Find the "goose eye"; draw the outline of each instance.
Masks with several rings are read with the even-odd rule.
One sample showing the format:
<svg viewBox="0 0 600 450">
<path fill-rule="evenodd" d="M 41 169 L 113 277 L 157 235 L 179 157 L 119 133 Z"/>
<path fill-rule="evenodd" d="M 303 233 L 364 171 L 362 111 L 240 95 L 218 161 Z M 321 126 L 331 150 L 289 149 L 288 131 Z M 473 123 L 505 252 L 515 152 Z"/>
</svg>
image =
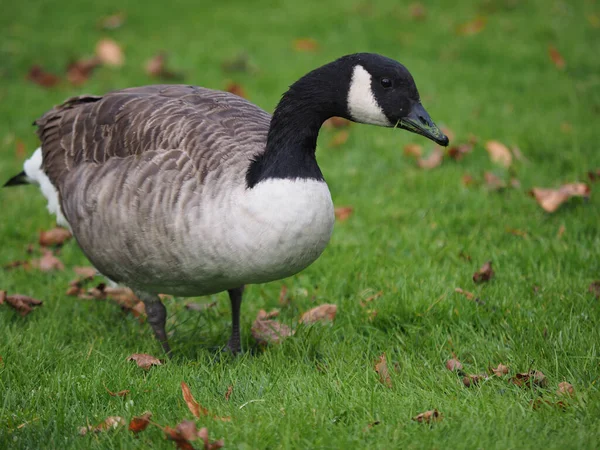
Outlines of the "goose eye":
<svg viewBox="0 0 600 450">
<path fill-rule="evenodd" d="M 392 81 L 388 78 L 382 78 L 381 81 L 381 85 L 385 88 L 391 88 L 392 86 Z"/>
</svg>

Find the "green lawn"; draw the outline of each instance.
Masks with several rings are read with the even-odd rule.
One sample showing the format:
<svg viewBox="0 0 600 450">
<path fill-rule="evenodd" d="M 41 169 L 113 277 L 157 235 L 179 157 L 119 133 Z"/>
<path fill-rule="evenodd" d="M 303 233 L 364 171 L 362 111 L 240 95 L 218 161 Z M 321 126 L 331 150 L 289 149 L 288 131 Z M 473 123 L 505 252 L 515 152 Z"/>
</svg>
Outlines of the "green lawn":
<svg viewBox="0 0 600 450">
<path fill-rule="evenodd" d="M 185 310 L 183 299 L 167 300 L 168 326 L 176 359 L 146 372 L 125 359 L 134 352 L 163 356 L 148 326 L 125 314 L 113 302 L 81 300 L 64 295 L 74 267 L 87 262 L 73 240 L 59 254 L 67 270 L 49 273 L 22 269 L 0 270 L 0 289 L 44 299 L 44 304 L 24 318 L 4 304 L 0 310 L 0 448 L 174 448 L 158 427 L 151 427 L 136 438 L 126 428 L 79 437 L 78 428 L 116 415 L 128 419 L 149 409 L 156 424 L 173 426 L 192 416 L 181 396 L 180 381 L 188 383 L 196 399 L 214 415 L 232 417 L 229 423 L 206 417 L 196 421 L 209 429 L 211 439 L 224 438 L 226 448 L 485 448 L 598 448 L 600 444 L 600 306 L 588 286 L 600 277 L 600 184 L 591 184 L 591 200 L 573 199 L 552 214 L 545 213 L 527 193 L 532 187 L 558 187 L 563 182 L 588 181 L 587 172 L 600 167 L 600 5 L 596 2 L 498 0 L 431 2 L 422 21 L 411 17 L 409 3 L 360 0 L 269 2 L 128 1 L 64 2 L 38 0 L 10 3 L 0 16 L 0 182 L 22 169 L 23 157 L 15 152 L 23 143 L 29 155 L 38 145 L 31 122 L 53 105 L 71 96 L 157 82 L 144 73 L 144 62 L 161 49 L 170 52 L 169 67 L 185 74 L 184 82 L 223 90 L 230 80 L 242 84 L 250 100 L 272 112 L 282 92 L 301 75 L 346 53 L 376 51 L 405 63 L 416 79 L 424 104 L 435 121 L 452 129 L 459 144 L 473 134 L 480 138 L 474 150 L 459 162 L 448 159 L 437 169 L 422 171 L 401 149 L 410 141 L 434 148 L 423 139 L 403 131 L 352 125 L 348 141 L 340 147 L 329 147 L 334 131 L 322 131 L 317 155 L 336 205 L 353 205 L 354 215 L 336 226 L 330 246 L 314 265 L 293 278 L 247 289 L 242 310 L 244 355 L 234 359 L 217 351 L 227 341 L 231 318 L 226 294 L 200 300 L 219 304 L 203 313 Z M 0 190 L 0 264 L 37 256 L 37 231 L 55 226 L 41 195 L 33 186 Z M 92 54 L 97 40 L 109 36 L 121 44 L 127 58 L 123 68 L 99 68 L 84 86 L 61 85 L 48 90 L 25 80 L 31 64 L 61 75 L 69 61 Z M 280 319 L 298 331 L 280 345 L 259 349 L 249 330 L 259 309 L 278 308 L 281 285 L 287 286 L 291 305 L 282 307 Z M 510 374 L 466 389 L 460 376 L 445 369 L 445 361 L 455 354 L 469 374 L 479 374 L 500 363 L 510 366 Z M 492 138 L 519 147 L 526 160 L 514 162 L 508 170 L 491 162 L 483 144 Z M 321 303 L 338 304 L 337 318 L 332 325 L 296 326 L 301 313 Z M 520 180 L 521 187 L 493 193 L 481 185 L 463 186 L 464 173 L 481 180 L 485 171 Z M 532 369 L 544 372 L 548 387 L 522 388 L 508 382 L 508 377 Z M 576 395 L 563 408 L 546 404 L 533 409 L 532 399 L 559 400 L 556 389 L 562 380 L 573 384 Z M 221 63 L 245 51 L 256 70 L 245 73 L 224 73 Z M 98 19 L 118 11 L 128 14 L 124 26 L 114 30 L 98 30 Z M 493 260 L 496 276 L 488 283 L 474 285 L 471 276 L 486 260 Z M 385 351 L 393 387 L 381 384 L 373 365 Z M 459 35 L 457 26 L 484 17 L 486 26 L 474 36 Z M 444 420 L 430 425 L 417 423 L 410 418 L 437 407 Z M 311 37 L 320 44 L 316 52 L 294 52 L 293 39 Z M 551 44 L 565 57 L 566 69 L 558 70 L 547 53 Z M 454 292 L 458 286 L 477 295 L 478 303 Z M 131 390 L 127 398 L 110 397 L 105 390 Z M 383 294 L 363 308 L 359 302 L 381 290 Z M 229 401 L 223 396 L 231 384 L 234 390 Z M 35 243 L 33 256 L 26 254 L 28 244 Z"/>
</svg>

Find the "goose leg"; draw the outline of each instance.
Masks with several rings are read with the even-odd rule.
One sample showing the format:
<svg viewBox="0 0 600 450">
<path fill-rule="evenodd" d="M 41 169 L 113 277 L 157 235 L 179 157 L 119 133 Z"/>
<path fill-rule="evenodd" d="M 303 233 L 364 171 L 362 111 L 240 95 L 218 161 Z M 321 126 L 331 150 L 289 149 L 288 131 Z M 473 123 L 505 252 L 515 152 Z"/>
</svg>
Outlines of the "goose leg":
<svg viewBox="0 0 600 450">
<path fill-rule="evenodd" d="M 229 350 L 234 354 L 241 353 L 240 326 L 240 309 L 242 301 L 242 295 L 244 290 L 244 286 L 238 288 L 227 290 L 230 298 L 232 313 L 232 331 L 228 346 Z"/>
<path fill-rule="evenodd" d="M 166 320 L 166 309 L 157 295 L 138 291 L 136 293 L 140 299 L 144 302 L 146 313 L 148 318 L 148 322 L 151 326 L 157 339 L 161 344 L 167 356 L 171 357 L 171 350 L 169 345 L 165 328 Z"/>
</svg>

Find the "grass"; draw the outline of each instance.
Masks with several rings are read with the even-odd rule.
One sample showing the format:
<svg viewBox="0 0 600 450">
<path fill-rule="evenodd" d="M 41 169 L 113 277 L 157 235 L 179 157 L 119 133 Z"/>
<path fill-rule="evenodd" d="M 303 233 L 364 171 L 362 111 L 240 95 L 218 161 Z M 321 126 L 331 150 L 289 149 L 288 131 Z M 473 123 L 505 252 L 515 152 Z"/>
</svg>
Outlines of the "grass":
<svg viewBox="0 0 600 450">
<path fill-rule="evenodd" d="M 78 427 L 118 414 L 128 419 L 149 409 L 158 423 L 172 426 L 191 415 L 181 397 L 180 382 L 185 379 L 198 401 L 216 415 L 233 417 L 231 422 L 199 419 L 214 439 L 224 437 L 227 448 L 562 448 L 597 448 L 600 437 L 599 351 L 600 315 L 598 299 L 588 292 L 589 284 L 600 277 L 600 214 L 597 183 L 588 202 L 576 198 L 553 214 L 547 214 L 525 193 L 533 186 L 557 187 L 561 182 L 585 181 L 587 170 L 599 167 L 600 59 L 599 6 L 593 2 L 454 1 L 428 5 L 425 21 L 411 19 L 408 4 L 362 0 L 319 2 L 211 2 L 105 1 L 85 4 L 40 0 L 14 3 L 0 18 L 0 180 L 21 171 L 23 159 L 14 153 L 18 140 L 31 152 L 38 145 L 30 122 L 51 106 L 78 92 L 101 93 L 113 89 L 156 82 L 144 74 L 143 62 L 162 48 L 170 52 L 170 68 L 186 73 L 185 82 L 223 89 L 229 79 L 243 84 L 251 100 L 270 111 L 290 83 L 309 70 L 348 52 L 375 51 L 397 59 L 412 69 L 426 108 L 435 120 L 453 129 L 460 143 L 472 132 L 481 139 L 473 152 L 460 162 L 446 161 L 437 169 L 423 172 L 401 153 L 404 143 L 425 141 L 402 131 L 355 125 L 342 148 L 328 148 L 332 132 L 322 132 L 317 156 L 337 205 L 353 205 L 354 216 L 337 226 L 328 249 L 314 265 L 292 278 L 247 289 L 242 314 L 244 355 L 234 360 L 214 350 L 226 342 L 231 318 L 226 295 L 213 296 L 219 305 L 203 313 L 185 310 L 183 299 L 166 301 L 176 360 L 144 372 L 125 358 L 135 351 L 161 355 L 149 329 L 108 302 L 78 300 L 64 295 L 73 267 L 87 262 L 73 241 L 60 252 L 68 270 L 49 274 L 22 270 L 0 271 L 0 289 L 44 299 L 44 305 L 24 319 L 6 306 L 0 308 L 0 448 L 174 448 L 155 427 L 135 438 L 125 429 L 79 438 Z M 0 191 L 2 264 L 26 257 L 26 245 L 36 241 L 38 230 L 54 226 L 40 193 L 27 187 Z M 69 60 L 91 54 L 99 37 L 113 37 L 123 46 L 128 61 L 122 69 L 100 68 L 82 88 L 63 85 L 47 91 L 24 78 L 34 62 L 60 74 Z M 279 345 L 258 350 L 249 331 L 258 309 L 278 307 L 280 286 L 286 284 L 292 304 L 282 309 L 281 320 L 293 326 L 302 312 L 320 303 L 337 303 L 338 315 L 332 326 L 299 327 L 296 335 Z M 533 368 L 547 375 L 548 388 L 522 388 L 494 378 L 470 389 L 443 365 L 455 353 L 469 373 L 480 373 L 501 362 L 510 366 L 512 374 Z M 528 161 L 515 163 L 510 172 L 491 163 L 481 143 L 493 138 L 519 147 Z M 506 178 L 515 175 L 523 187 L 499 192 L 461 185 L 463 173 L 480 178 L 486 169 Z M 557 383 L 567 380 L 577 392 L 565 409 L 549 406 L 533 409 L 529 402 L 540 397 L 556 402 Z M 259 72 L 225 75 L 219 65 L 244 50 Z M 96 29 L 98 18 L 121 10 L 127 13 L 126 25 L 111 32 Z M 475 286 L 470 279 L 475 269 L 491 258 L 497 276 L 487 284 Z M 392 389 L 380 383 L 373 366 L 384 351 L 391 367 Z M 457 36 L 456 27 L 479 16 L 487 18 L 485 29 L 473 36 Z M 444 415 L 443 421 L 430 426 L 410 421 L 414 415 L 434 407 Z M 312 36 L 319 44 L 318 52 L 292 52 L 292 40 Z M 557 70 L 547 55 L 551 44 L 565 56 L 566 70 Z M 383 294 L 371 304 L 378 314 L 371 320 L 359 302 L 379 290 Z M 457 286 L 476 293 L 486 304 L 478 304 L 453 292 Z M 126 398 L 111 398 L 104 389 L 132 391 Z M 235 387 L 229 402 L 223 398 L 229 384 Z M 527 237 L 507 233 L 507 228 L 527 232 Z"/>
</svg>

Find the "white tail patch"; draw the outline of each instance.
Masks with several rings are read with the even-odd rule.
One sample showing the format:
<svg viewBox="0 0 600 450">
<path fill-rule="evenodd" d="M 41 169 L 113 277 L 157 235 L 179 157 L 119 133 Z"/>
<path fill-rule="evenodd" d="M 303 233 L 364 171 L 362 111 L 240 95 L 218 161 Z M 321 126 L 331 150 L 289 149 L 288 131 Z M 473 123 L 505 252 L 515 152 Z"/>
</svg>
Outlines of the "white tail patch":
<svg viewBox="0 0 600 450">
<path fill-rule="evenodd" d="M 358 122 L 368 124 L 390 127 L 392 125 L 377 102 L 371 87 L 371 82 L 372 78 L 369 72 L 360 65 L 355 65 L 353 73 L 350 88 L 348 94 L 348 109 L 353 119 Z"/>
<path fill-rule="evenodd" d="M 46 174 L 42 171 L 42 161 L 43 159 L 41 147 L 40 146 L 24 164 L 24 170 L 29 182 L 39 186 L 42 193 L 48 201 L 47 207 L 49 212 L 56 215 L 58 225 L 64 226 L 70 229 L 70 227 L 61 209 L 60 205 L 58 192 Z"/>
</svg>

